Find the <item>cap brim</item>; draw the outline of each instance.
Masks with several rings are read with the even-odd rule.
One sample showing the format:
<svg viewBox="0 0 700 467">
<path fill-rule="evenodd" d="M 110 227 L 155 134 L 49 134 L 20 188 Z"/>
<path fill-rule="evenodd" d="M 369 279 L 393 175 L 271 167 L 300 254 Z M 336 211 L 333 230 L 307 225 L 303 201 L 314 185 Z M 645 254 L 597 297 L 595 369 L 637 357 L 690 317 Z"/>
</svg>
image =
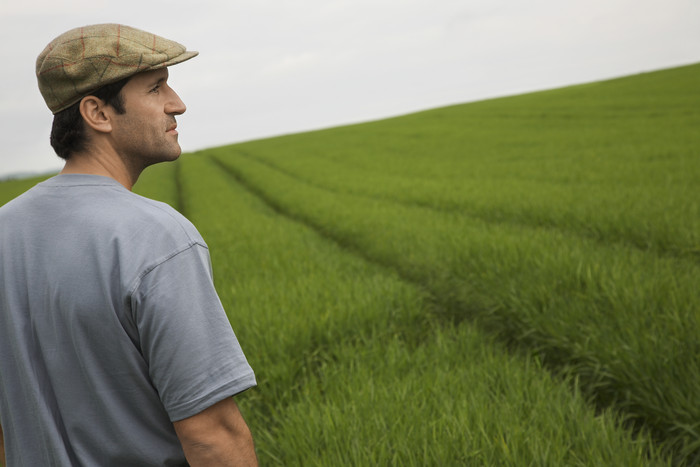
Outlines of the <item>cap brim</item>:
<svg viewBox="0 0 700 467">
<path fill-rule="evenodd" d="M 196 51 L 187 51 L 157 66 L 159 68 L 168 67 L 188 60 L 198 55 L 200 53 Z"/>
</svg>

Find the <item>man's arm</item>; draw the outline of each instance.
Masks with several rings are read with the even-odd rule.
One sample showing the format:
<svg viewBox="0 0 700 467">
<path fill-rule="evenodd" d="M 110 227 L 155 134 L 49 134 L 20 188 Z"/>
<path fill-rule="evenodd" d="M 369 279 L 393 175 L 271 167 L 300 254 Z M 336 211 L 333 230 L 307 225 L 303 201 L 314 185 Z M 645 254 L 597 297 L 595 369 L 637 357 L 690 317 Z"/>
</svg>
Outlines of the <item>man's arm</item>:
<svg viewBox="0 0 700 467">
<path fill-rule="evenodd" d="M 228 398 L 189 418 L 174 422 L 174 428 L 181 443 L 187 460 L 192 467 L 207 466 L 258 466 L 251 433 L 240 412 L 233 398 Z"/>
</svg>

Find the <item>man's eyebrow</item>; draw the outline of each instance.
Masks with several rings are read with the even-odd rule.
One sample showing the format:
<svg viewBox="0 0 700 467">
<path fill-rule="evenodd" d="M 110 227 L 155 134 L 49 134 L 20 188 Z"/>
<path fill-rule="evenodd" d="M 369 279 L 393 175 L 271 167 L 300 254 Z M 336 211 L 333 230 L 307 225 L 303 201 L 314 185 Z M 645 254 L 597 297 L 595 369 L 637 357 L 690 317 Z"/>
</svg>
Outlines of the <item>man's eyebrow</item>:
<svg viewBox="0 0 700 467">
<path fill-rule="evenodd" d="M 164 76 L 159 78 L 149 82 L 150 83 L 146 86 L 149 87 L 150 87 L 161 84 L 164 82 L 166 82 L 168 78 L 167 76 Z"/>
</svg>

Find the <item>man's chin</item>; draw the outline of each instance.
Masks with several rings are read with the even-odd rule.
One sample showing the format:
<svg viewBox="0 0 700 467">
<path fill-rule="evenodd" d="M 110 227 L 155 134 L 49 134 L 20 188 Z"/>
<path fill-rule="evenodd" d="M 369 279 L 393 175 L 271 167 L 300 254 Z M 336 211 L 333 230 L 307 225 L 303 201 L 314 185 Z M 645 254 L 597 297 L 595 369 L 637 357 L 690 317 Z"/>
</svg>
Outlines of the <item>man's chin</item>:
<svg viewBox="0 0 700 467">
<path fill-rule="evenodd" d="M 164 154 L 159 157 L 150 158 L 144 161 L 144 168 L 157 164 L 165 162 L 173 162 L 180 158 L 181 153 L 181 149 L 177 151 L 174 151 L 168 154 Z"/>
</svg>

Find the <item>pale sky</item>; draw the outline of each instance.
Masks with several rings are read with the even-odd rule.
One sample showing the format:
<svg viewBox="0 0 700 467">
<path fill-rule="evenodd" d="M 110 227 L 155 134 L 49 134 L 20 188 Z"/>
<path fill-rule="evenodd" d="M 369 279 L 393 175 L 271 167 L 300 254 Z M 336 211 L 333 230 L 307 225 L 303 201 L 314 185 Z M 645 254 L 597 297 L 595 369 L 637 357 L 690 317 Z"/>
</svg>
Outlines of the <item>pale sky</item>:
<svg viewBox="0 0 700 467">
<path fill-rule="evenodd" d="M 388 117 L 436 107 L 592 81 L 700 62 L 700 0 L 189 0 L 138 0 L 0 0 L 0 57 L 3 64 L 0 91 L 0 134 L 3 146 L 0 156 L 0 176 L 13 173 L 59 170 L 62 165 L 48 143 L 52 116 L 38 92 L 34 70 L 36 57 L 54 37 L 74 27 L 107 22 L 123 23 L 172 39 L 200 52 L 198 57 L 170 68 L 170 82 L 189 108 L 178 120 L 181 146 L 185 152 L 259 138 Z"/>
</svg>

